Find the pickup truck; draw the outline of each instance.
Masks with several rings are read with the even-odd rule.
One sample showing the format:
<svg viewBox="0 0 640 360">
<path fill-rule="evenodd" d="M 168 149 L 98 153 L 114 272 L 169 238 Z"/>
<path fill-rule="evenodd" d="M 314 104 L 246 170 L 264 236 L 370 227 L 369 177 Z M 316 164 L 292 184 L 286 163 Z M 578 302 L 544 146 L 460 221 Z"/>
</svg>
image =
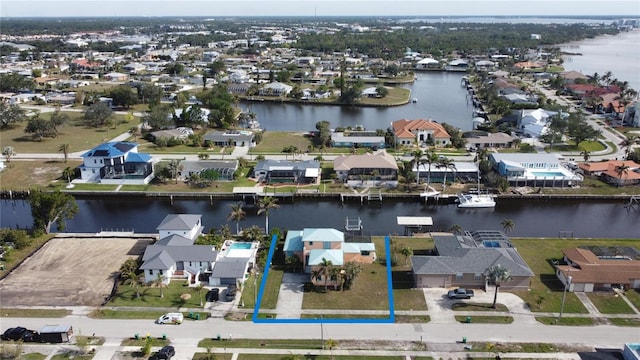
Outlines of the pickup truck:
<svg viewBox="0 0 640 360">
<path fill-rule="evenodd" d="M 470 289 L 458 288 L 459 289 L 454 289 L 449 291 L 447 296 L 451 299 L 469 299 L 474 296 L 474 291 Z"/>
</svg>

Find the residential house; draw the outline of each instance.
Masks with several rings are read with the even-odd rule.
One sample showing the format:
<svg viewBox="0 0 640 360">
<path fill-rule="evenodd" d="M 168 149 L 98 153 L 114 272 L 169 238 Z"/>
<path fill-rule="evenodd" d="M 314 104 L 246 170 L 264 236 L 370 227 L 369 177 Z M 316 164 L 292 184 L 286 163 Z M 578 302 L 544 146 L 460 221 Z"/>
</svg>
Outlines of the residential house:
<svg viewBox="0 0 640 360">
<path fill-rule="evenodd" d="M 589 78 L 585 75 L 577 71 L 567 71 L 565 72 L 561 72 L 559 75 L 564 81 L 567 84 L 573 84 L 581 82 L 586 82 Z"/>
<path fill-rule="evenodd" d="M 160 276 L 165 284 L 169 283 L 173 277 L 182 277 L 187 278 L 189 284 L 195 284 L 199 282 L 205 272 L 210 272 L 212 265 L 217 259 L 218 253 L 213 245 L 194 245 L 195 240 L 203 231 L 201 220 L 201 215 L 189 214 L 171 214 L 166 216 L 158 226 L 159 240 L 145 249 L 140 269 L 143 270 L 145 282 L 154 282 Z"/>
<path fill-rule="evenodd" d="M 336 157 L 333 163 L 337 178 L 350 186 L 379 186 L 396 187 L 398 183 L 398 166 L 394 157 L 383 150 L 380 150 L 372 154 L 369 153 L 361 155 L 344 155 Z"/>
<path fill-rule="evenodd" d="M 223 146 L 256 147 L 255 137 L 254 133 L 250 131 L 239 130 L 229 130 L 225 131 L 211 131 L 204 135 L 204 141 L 212 145 L 225 147 Z"/>
<path fill-rule="evenodd" d="M 259 242 L 238 242 L 230 240 L 226 240 L 223 244 L 217 260 L 213 265 L 212 271 L 209 277 L 209 285 L 215 286 L 235 284 L 239 286 L 243 283 L 249 273 L 255 264 L 257 252 L 259 247 Z"/>
<path fill-rule="evenodd" d="M 415 66 L 416 70 L 439 70 L 441 69 L 441 65 L 439 61 L 432 58 L 426 58 L 418 61 Z"/>
<path fill-rule="evenodd" d="M 628 106 L 627 106 L 623 115 L 623 121 L 626 125 L 636 127 L 640 127 L 640 101 L 636 101 Z"/>
<path fill-rule="evenodd" d="M 74 104 L 76 101 L 76 93 L 74 92 L 58 93 L 60 92 L 51 92 L 46 95 L 46 102 L 51 104 L 70 105 Z"/>
<path fill-rule="evenodd" d="M 184 140 L 188 138 L 189 136 L 195 134 L 191 128 L 183 127 L 177 127 L 179 128 L 161 130 L 150 132 L 154 139 L 164 138 L 169 139 L 175 139 Z"/>
<path fill-rule="evenodd" d="M 623 161 L 615 160 L 611 160 L 607 161 L 586 163 L 580 163 L 578 166 L 581 171 L 586 175 L 600 177 L 603 181 L 616 186 L 624 186 L 640 184 L 640 164 L 630 160 Z"/>
<path fill-rule="evenodd" d="M 541 136 L 547 133 L 549 124 L 553 116 L 560 114 L 560 116 L 566 117 L 568 114 L 560 112 L 551 111 L 540 108 L 536 109 L 523 109 L 518 112 L 517 128 L 527 137 L 539 138 Z"/>
<path fill-rule="evenodd" d="M 449 184 L 449 182 L 459 181 L 465 183 L 473 183 L 477 182 L 478 168 L 475 163 L 466 161 L 460 162 L 453 162 L 451 167 L 445 167 L 438 164 L 438 162 L 432 163 L 429 171 L 429 164 L 419 164 L 419 166 L 413 165 L 412 171 L 418 175 L 421 182 L 442 183 L 446 180 Z"/>
<path fill-rule="evenodd" d="M 251 84 L 245 83 L 229 83 L 227 86 L 227 91 L 232 94 L 237 95 L 243 95 L 247 94 L 247 93 L 251 87 Z"/>
<path fill-rule="evenodd" d="M 272 183 L 312 184 L 320 184 L 321 170 L 320 162 L 315 160 L 301 161 L 264 160 L 263 160 L 260 160 L 254 168 L 254 176 L 259 182 Z"/>
<path fill-rule="evenodd" d="M 286 96 L 292 91 L 293 87 L 289 85 L 282 83 L 278 82 L 274 82 L 266 85 L 259 90 L 259 96 Z"/>
<path fill-rule="evenodd" d="M 104 75 L 103 74 L 103 78 L 108 81 L 119 81 L 117 82 L 127 81 L 129 77 L 129 75 L 127 74 L 115 72 L 112 72 Z"/>
<path fill-rule="evenodd" d="M 457 72 L 464 72 L 468 71 L 469 67 L 469 65 L 467 61 L 462 59 L 456 59 L 446 63 L 448 64 L 444 67 L 446 71 Z"/>
<path fill-rule="evenodd" d="M 513 186 L 556 187 L 574 186 L 583 181 L 583 176 L 575 173 L 563 165 L 555 154 L 539 153 L 491 153 L 489 156 L 489 162 L 500 176 L 506 177 L 507 181 Z"/>
<path fill-rule="evenodd" d="M 465 137 L 465 141 L 469 147 L 477 149 L 492 148 L 511 148 L 513 144 L 518 138 L 505 133 L 487 133 L 479 134 L 478 132 L 474 132 L 469 137 Z"/>
<path fill-rule="evenodd" d="M 610 253 L 606 247 L 585 248 L 579 247 L 563 249 L 563 264 L 555 265 L 556 275 L 569 291 L 580 292 L 591 292 L 601 290 L 610 290 L 614 287 L 628 289 L 640 289 L 640 253 L 637 249 L 629 247 L 616 247 L 615 252 Z"/>
<path fill-rule="evenodd" d="M 435 121 L 419 119 L 413 120 L 402 119 L 393 122 L 392 124 L 396 145 L 406 145 L 411 146 L 417 143 L 420 144 L 425 144 L 432 143 L 437 146 L 445 146 L 450 144 L 450 136 L 442 125 Z"/>
<path fill-rule="evenodd" d="M 501 231 L 475 231 L 463 236 L 449 235 L 433 235 L 435 256 L 412 256 L 411 259 L 414 282 L 416 288 L 442 287 L 446 288 L 451 287 L 486 288 L 490 284 L 485 272 L 492 266 L 499 265 L 507 269 L 512 277 L 510 281 L 501 284 L 502 289 L 529 289 L 531 279 L 534 274 L 506 236 Z"/>
<path fill-rule="evenodd" d="M 83 165 L 80 166 L 82 182 L 88 182 L 108 184 L 148 184 L 153 178 L 153 165 L 151 155 L 144 153 L 138 153 L 138 144 L 130 142 L 108 142 L 97 146 L 82 155 L 83 161 Z"/>
<path fill-rule="evenodd" d="M 289 230 L 286 236 L 283 251 L 287 257 L 292 256 L 296 256 L 300 261 L 305 272 L 312 273 L 318 269 L 325 259 L 331 262 L 333 266 L 342 266 L 346 263 L 351 262 L 370 264 L 376 260 L 375 244 L 371 242 L 360 242 L 352 241 L 342 232 L 334 229 L 324 228 L 306 228 L 302 230 Z M 312 276 L 312 282 L 315 284 L 325 284 L 325 279 L 321 276 Z M 333 285 L 332 280 L 327 283 Z M 359 237 L 357 241 L 362 241 Z"/>
<path fill-rule="evenodd" d="M 233 180 L 234 173 L 238 170 L 239 162 L 236 160 L 199 160 L 193 161 L 185 160 L 180 163 L 181 169 L 178 173 L 178 178 L 182 180 L 187 180 L 194 174 L 200 174 L 206 171 L 215 171 L 219 175 L 218 180 L 228 181 Z"/>
<path fill-rule="evenodd" d="M 375 132 L 365 131 L 350 131 L 348 132 L 333 132 L 331 135 L 331 139 L 332 147 L 365 148 L 371 148 L 375 150 L 385 148 L 385 136 L 377 136 Z"/>
</svg>

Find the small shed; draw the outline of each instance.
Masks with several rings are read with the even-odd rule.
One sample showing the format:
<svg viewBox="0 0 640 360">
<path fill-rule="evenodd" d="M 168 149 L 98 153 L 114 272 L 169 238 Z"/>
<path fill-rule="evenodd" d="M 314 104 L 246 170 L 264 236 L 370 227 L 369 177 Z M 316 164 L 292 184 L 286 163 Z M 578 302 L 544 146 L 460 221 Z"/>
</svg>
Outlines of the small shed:
<svg viewBox="0 0 640 360">
<path fill-rule="evenodd" d="M 71 325 L 44 325 L 40 330 L 40 334 L 42 342 L 54 343 L 58 343 L 67 342 L 71 341 L 73 334 L 73 330 Z"/>
</svg>

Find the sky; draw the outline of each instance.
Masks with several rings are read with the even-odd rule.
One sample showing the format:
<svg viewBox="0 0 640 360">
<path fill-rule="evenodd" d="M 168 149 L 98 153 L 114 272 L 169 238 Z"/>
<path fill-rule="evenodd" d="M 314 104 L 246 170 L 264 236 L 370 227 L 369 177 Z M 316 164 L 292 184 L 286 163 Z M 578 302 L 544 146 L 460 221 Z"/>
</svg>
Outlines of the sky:
<svg viewBox="0 0 640 360">
<path fill-rule="evenodd" d="M 640 0 L 394 0 L 344 0 L 340 1 L 296 0 L 0 0 L 0 17 L 56 17 L 79 16 L 87 17 L 102 16 L 106 17 L 121 16 L 296 16 L 442 16 L 539 15 L 619 15 L 629 17 L 640 17 Z"/>
</svg>

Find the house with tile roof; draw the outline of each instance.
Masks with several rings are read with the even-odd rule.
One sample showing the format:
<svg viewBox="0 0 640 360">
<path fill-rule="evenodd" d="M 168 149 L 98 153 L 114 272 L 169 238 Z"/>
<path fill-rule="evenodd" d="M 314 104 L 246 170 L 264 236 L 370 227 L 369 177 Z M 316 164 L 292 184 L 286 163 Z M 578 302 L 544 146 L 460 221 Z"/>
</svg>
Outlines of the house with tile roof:
<svg viewBox="0 0 640 360">
<path fill-rule="evenodd" d="M 377 186 L 396 187 L 398 183 L 398 166 L 395 158 L 384 150 L 380 150 L 375 153 L 370 153 L 359 155 L 344 155 L 336 157 L 333 163 L 337 178 L 352 187 L 365 186 Z"/>
<path fill-rule="evenodd" d="M 345 240 L 345 234 L 338 230 L 327 228 L 306 228 L 302 230 L 289 230 L 287 233 L 283 250 L 286 256 L 296 256 L 300 261 L 305 272 L 312 273 L 326 260 L 331 261 L 333 266 L 342 266 L 346 263 L 351 262 L 370 264 L 376 260 L 375 244 L 371 242 L 349 242 Z M 316 284 L 325 284 L 323 277 L 315 277 L 311 280 Z"/>
<path fill-rule="evenodd" d="M 90 183 L 115 184 L 148 184 L 153 178 L 153 165 L 151 155 L 138 152 L 138 144 L 131 142 L 108 142 L 99 145 L 83 154 L 83 163 L 80 167 L 81 175 L 81 182 Z"/>
<path fill-rule="evenodd" d="M 474 231 L 462 236 L 450 234 L 433 235 L 436 256 L 411 256 L 413 278 L 417 288 L 438 287 L 446 288 L 450 287 L 485 288 L 489 284 L 485 273 L 490 266 L 499 265 L 507 269 L 513 279 L 501 285 L 502 289 L 527 289 L 534 274 L 506 236 L 501 231 Z"/>
<path fill-rule="evenodd" d="M 610 290 L 614 287 L 629 289 L 640 289 L 640 252 L 634 248 L 627 248 L 626 254 L 616 253 L 612 254 L 606 253 L 596 255 L 597 249 L 575 248 L 562 249 L 563 257 L 563 264 L 555 265 L 557 278 L 567 286 L 568 291 L 581 292 L 591 292 L 604 289 Z"/>
<path fill-rule="evenodd" d="M 432 120 L 417 119 L 413 120 L 402 119 L 392 122 L 392 127 L 394 134 L 396 145 L 402 145 L 411 146 L 415 144 L 427 144 L 431 143 L 437 146 L 445 146 L 450 144 L 450 136 L 443 126 L 437 122 Z"/>
<path fill-rule="evenodd" d="M 578 164 L 580 171 L 587 176 L 600 177 L 603 181 L 616 186 L 623 186 L 640 184 L 640 164 L 637 163 L 631 160 L 619 161 L 621 160 L 607 160 L 609 161 L 591 162 L 586 162 Z"/>
</svg>

